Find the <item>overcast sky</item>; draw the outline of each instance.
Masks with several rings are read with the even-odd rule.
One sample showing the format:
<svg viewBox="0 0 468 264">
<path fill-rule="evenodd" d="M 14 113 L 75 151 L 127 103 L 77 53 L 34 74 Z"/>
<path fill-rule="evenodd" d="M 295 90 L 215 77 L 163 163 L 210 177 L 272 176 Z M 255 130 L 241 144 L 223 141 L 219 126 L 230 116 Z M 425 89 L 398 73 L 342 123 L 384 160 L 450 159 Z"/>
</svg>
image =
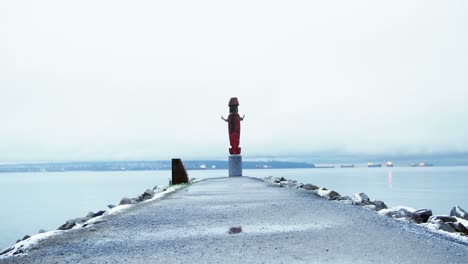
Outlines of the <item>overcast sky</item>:
<svg viewBox="0 0 468 264">
<path fill-rule="evenodd" d="M 468 1 L 254 1 L 83 1 L 52 1 L 0 1 L 0 162 L 27 161 L 89 160 L 195 158 L 227 158 L 229 145 L 226 123 L 221 120 L 220 115 L 227 116 L 229 97 L 239 97 L 241 115 L 247 115 L 242 124 L 241 144 L 244 157 L 298 155 L 311 152 L 330 151 L 360 153 L 468 151 Z"/>
</svg>

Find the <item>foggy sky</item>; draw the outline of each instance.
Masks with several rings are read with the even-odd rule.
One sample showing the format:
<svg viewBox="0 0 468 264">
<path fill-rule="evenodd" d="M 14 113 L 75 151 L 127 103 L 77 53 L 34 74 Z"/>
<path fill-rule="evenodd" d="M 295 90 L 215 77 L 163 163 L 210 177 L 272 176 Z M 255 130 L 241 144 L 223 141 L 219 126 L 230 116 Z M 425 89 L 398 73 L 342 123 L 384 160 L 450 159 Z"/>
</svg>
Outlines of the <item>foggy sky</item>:
<svg viewBox="0 0 468 264">
<path fill-rule="evenodd" d="M 25 161 L 139 159 L 196 158 L 225 158 L 229 146 L 226 123 L 220 119 L 227 116 L 229 97 L 238 96 L 240 104 L 239 111 L 247 116 L 242 123 L 241 144 L 244 156 L 298 155 L 311 152 L 330 151 L 357 153 L 468 151 L 467 95 L 468 81 L 468 3 L 464 1 L 150 1 L 60 1 L 1 1 L 0 9 L 0 162 Z"/>
</svg>

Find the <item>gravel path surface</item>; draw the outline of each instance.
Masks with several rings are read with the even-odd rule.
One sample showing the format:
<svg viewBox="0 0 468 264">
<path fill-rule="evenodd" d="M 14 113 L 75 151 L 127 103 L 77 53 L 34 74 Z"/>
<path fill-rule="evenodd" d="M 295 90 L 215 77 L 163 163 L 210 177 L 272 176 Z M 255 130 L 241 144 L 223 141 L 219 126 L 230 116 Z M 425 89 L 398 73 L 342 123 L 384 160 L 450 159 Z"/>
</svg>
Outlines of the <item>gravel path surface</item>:
<svg viewBox="0 0 468 264">
<path fill-rule="evenodd" d="M 136 205 L 124 212 L 103 217 L 104 222 L 84 228 L 67 231 L 60 235 L 44 239 L 26 255 L 0 259 L 0 263 L 355 263 L 468 263 L 468 246 L 440 235 L 429 232 L 421 227 L 382 216 L 360 207 L 342 204 L 317 197 L 308 191 L 291 188 L 279 188 L 254 178 L 240 177 L 210 179 L 196 183 L 158 200 Z M 229 234 L 230 227 L 242 227 L 242 233 Z"/>
</svg>

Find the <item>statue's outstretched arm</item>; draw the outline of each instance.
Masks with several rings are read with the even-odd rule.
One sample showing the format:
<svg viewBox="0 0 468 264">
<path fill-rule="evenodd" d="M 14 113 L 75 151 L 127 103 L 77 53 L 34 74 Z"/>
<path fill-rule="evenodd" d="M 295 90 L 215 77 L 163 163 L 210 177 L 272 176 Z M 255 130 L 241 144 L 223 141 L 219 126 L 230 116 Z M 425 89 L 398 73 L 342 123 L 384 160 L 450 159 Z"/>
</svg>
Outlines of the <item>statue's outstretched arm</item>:
<svg viewBox="0 0 468 264">
<path fill-rule="evenodd" d="M 244 114 L 240 119 L 242 122 L 244 120 L 245 116 Z"/>
<path fill-rule="evenodd" d="M 228 122 L 227 118 L 226 120 L 222 115 L 221 118 L 221 119 L 225 121 L 226 122 Z"/>
</svg>

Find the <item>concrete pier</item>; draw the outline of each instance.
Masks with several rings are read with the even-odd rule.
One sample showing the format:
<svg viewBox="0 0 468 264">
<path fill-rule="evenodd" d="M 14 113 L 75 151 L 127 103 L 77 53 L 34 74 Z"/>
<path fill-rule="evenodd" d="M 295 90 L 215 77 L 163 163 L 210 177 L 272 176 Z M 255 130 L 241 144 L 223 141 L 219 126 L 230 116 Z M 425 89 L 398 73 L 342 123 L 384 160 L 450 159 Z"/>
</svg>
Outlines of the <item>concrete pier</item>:
<svg viewBox="0 0 468 264">
<path fill-rule="evenodd" d="M 242 155 L 230 155 L 229 158 L 229 177 L 233 177 L 242 176 Z"/>
<path fill-rule="evenodd" d="M 157 200 L 129 206 L 123 212 L 103 216 L 97 223 L 84 228 L 69 230 L 43 240 L 21 255 L 0 259 L 0 264 L 9 263 L 351 263 L 355 264 L 364 263 L 468 263 L 468 245 L 428 231 L 422 227 L 381 216 L 362 207 L 347 205 L 317 197 L 313 192 L 294 188 L 280 188 L 251 177 L 224 177 L 208 179 L 191 185 Z"/>
</svg>

